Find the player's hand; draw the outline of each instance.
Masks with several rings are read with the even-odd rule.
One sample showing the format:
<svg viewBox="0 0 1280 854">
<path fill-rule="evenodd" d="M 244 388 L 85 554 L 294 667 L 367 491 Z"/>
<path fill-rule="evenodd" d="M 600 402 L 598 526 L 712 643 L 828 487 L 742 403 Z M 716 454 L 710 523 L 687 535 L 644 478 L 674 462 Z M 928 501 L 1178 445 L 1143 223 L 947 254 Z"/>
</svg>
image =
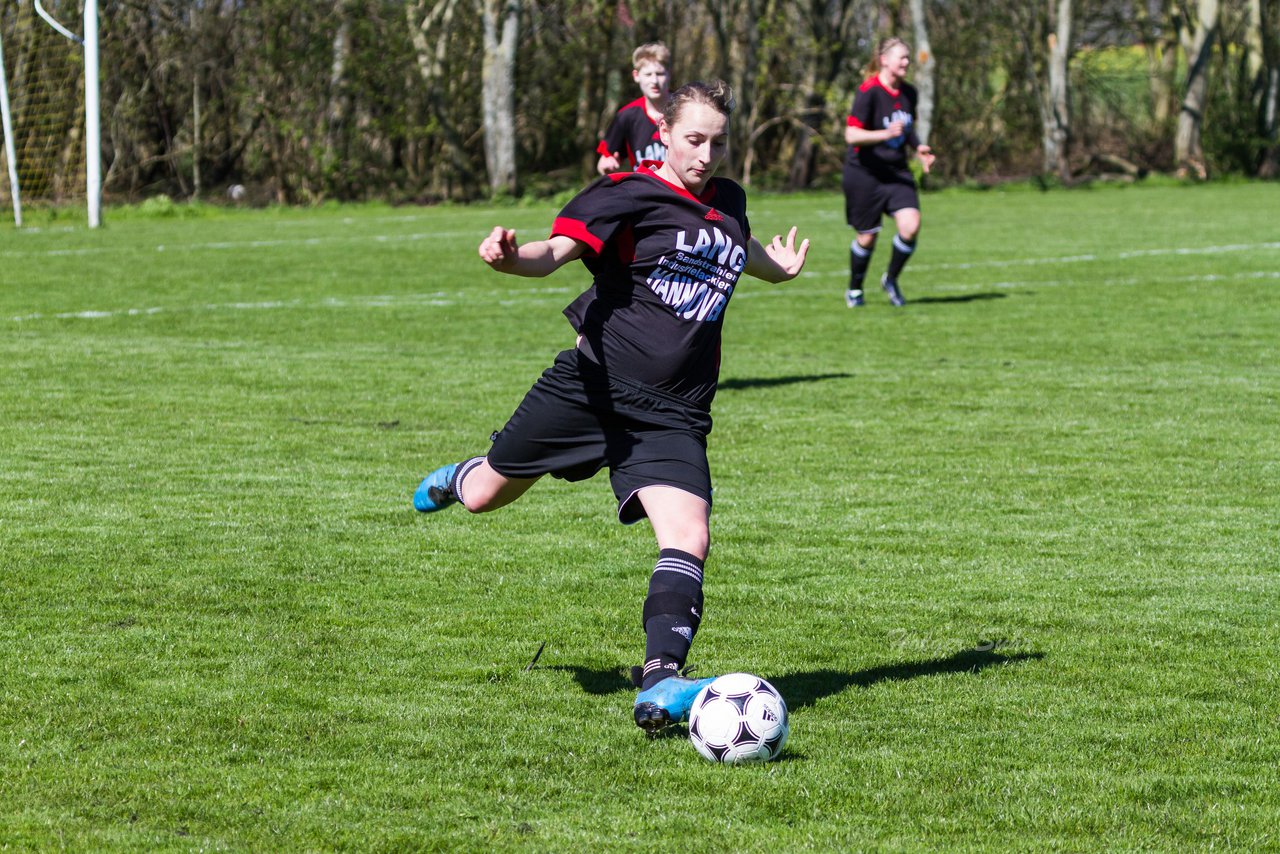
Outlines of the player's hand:
<svg viewBox="0 0 1280 854">
<path fill-rule="evenodd" d="M 895 121 L 887 125 L 885 129 L 886 135 L 886 140 L 893 139 L 901 136 L 905 133 L 904 123 L 900 121 Z"/>
<path fill-rule="evenodd" d="M 599 159 L 597 165 L 597 170 L 600 175 L 606 175 L 620 170 L 620 160 L 618 156 L 614 155 L 602 155 Z"/>
<path fill-rule="evenodd" d="M 478 251 L 481 258 L 492 268 L 501 272 L 509 269 L 515 262 L 518 256 L 518 244 L 515 231 L 496 226 L 488 236 L 480 243 Z"/>
<path fill-rule="evenodd" d="M 917 154 L 922 166 L 923 172 L 927 174 L 929 173 L 937 155 L 933 155 L 931 147 L 923 144 L 917 147 Z"/>
<path fill-rule="evenodd" d="M 797 276 L 803 267 L 809 246 L 809 239 L 804 239 L 797 249 L 795 242 L 797 227 L 792 226 L 784 244 L 780 235 L 775 235 L 770 243 L 765 247 L 765 251 L 769 258 L 785 272 L 788 279 Z"/>
</svg>

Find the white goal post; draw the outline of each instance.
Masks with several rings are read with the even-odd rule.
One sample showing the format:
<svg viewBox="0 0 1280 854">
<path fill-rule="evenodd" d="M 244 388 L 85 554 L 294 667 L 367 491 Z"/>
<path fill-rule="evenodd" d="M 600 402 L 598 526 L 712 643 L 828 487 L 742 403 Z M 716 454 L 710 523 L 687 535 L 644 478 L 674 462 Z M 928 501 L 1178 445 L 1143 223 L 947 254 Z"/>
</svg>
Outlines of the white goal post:
<svg viewBox="0 0 1280 854">
<path fill-rule="evenodd" d="M 56 32 L 83 47 L 84 98 L 83 102 L 85 195 L 89 227 L 96 228 L 101 224 L 101 141 L 100 133 L 98 0 L 84 0 L 83 15 L 83 37 L 78 36 L 63 26 L 43 8 L 39 0 L 18 0 L 19 4 L 29 1 L 35 13 Z M 15 225 L 22 227 L 22 200 L 20 183 L 27 166 L 23 161 L 27 153 L 15 140 L 24 137 L 23 117 L 14 115 L 11 105 L 9 82 L 4 54 L 3 34 L 0 34 L 0 113 L 3 119 L 4 153 L 7 166 L 8 187 L 13 207 Z M 15 66 L 25 66 L 31 57 L 14 57 Z M 46 145 L 61 145 L 66 139 L 45 140 Z M 23 93 L 18 95 L 20 104 L 26 101 Z M 47 136 L 55 136 L 60 132 L 53 130 Z M 23 83 L 19 80 L 16 84 L 21 90 Z"/>
</svg>

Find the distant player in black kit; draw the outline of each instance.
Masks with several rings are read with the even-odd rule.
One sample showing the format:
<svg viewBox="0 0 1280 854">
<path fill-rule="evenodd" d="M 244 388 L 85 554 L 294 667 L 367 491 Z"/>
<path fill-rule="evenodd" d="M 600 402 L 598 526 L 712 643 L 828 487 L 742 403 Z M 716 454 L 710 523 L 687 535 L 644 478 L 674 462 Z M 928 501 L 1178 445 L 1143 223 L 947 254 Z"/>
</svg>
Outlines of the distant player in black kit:
<svg viewBox="0 0 1280 854">
<path fill-rule="evenodd" d="M 921 221 L 916 183 L 908 167 L 908 155 L 914 151 L 927 174 L 935 159 L 930 147 L 919 142 L 913 127 L 917 98 L 916 90 L 904 80 L 910 61 L 910 49 L 901 39 L 891 38 L 882 41 L 869 69 L 871 73 L 856 94 L 844 134 L 849 147 L 843 174 L 847 222 L 858 232 L 851 246 L 851 273 L 845 301 L 850 308 L 864 305 L 863 283 L 884 214 L 893 215 L 897 229 L 888 268 L 881 283 L 894 307 L 906 305 L 897 280 L 914 250 Z"/>
<path fill-rule="evenodd" d="M 669 156 L 661 166 L 599 178 L 563 208 L 548 239 L 518 245 L 514 232 L 498 226 L 479 244 L 480 257 L 498 272 L 542 278 L 578 257 L 593 275 L 593 284 L 564 310 L 577 335 L 576 346 L 560 353 L 494 439 L 488 454 L 445 466 L 425 477 L 414 496 L 414 508 L 429 513 L 458 502 L 474 513 L 498 509 L 520 498 L 543 474 L 577 482 L 607 467 L 623 524 L 649 518 L 660 550 L 642 612 L 646 643 L 644 666 L 635 670 L 640 691 L 633 710 L 636 724 L 650 732 L 685 719 L 697 692 L 712 679 L 693 680 L 680 675 L 702 616 L 704 563 L 708 555 L 711 483 L 705 443 L 712 424 L 710 407 L 717 388 L 723 315 L 742 272 L 773 283 L 793 278 L 803 268 L 809 241 L 795 245 L 796 228 L 765 246 L 751 236 L 743 188 L 713 174 L 727 152 L 732 96 L 726 83 L 715 81 L 685 85 L 669 98 L 659 128 Z"/>
<path fill-rule="evenodd" d="M 597 171 L 602 175 L 628 168 L 635 169 L 645 162 L 659 163 L 665 160 L 666 148 L 659 136 L 659 124 L 670 86 L 669 70 L 671 58 L 669 50 L 662 43 L 647 43 L 633 50 L 633 79 L 641 89 L 641 97 L 623 106 L 613 118 L 597 148 L 599 156 Z"/>
</svg>

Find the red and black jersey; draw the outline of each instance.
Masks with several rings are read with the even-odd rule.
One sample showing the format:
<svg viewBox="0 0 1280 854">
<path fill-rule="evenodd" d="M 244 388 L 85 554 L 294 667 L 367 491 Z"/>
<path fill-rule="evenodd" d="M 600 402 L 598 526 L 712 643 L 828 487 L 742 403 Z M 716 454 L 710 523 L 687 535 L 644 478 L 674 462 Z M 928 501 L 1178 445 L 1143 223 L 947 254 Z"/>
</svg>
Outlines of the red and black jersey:
<svg viewBox="0 0 1280 854">
<path fill-rule="evenodd" d="M 876 75 L 869 78 L 859 87 L 847 120 L 849 126 L 872 130 L 883 130 L 896 120 L 904 124 L 904 135 L 870 146 L 849 146 L 846 164 L 859 165 L 873 171 L 900 170 L 906 167 L 909 151 L 914 151 L 920 143 L 914 129 L 914 118 L 917 101 L 917 90 L 905 82 L 897 91 L 887 88 Z"/>
<path fill-rule="evenodd" d="M 712 178 L 699 198 L 659 177 L 649 166 L 642 166 L 637 172 L 612 174 L 595 181 L 566 205 L 555 221 L 551 234 L 572 237 L 589 247 L 581 258 L 594 277 L 593 285 L 563 311 L 573 326 L 584 337 L 590 353 L 609 373 L 678 397 L 704 410 L 709 408 L 717 386 L 723 314 L 746 263 L 750 233 L 744 189 L 729 179 Z"/>
<path fill-rule="evenodd" d="M 611 121 L 597 148 L 598 155 L 607 156 L 617 155 L 627 157 L 633 170 L 646 161 L 665 162 L 667 148 L 660 142 L 658 125 L 649 116 L 645 106 L 646 100 L 642 97 L 621 108 Z"/>
</svg>

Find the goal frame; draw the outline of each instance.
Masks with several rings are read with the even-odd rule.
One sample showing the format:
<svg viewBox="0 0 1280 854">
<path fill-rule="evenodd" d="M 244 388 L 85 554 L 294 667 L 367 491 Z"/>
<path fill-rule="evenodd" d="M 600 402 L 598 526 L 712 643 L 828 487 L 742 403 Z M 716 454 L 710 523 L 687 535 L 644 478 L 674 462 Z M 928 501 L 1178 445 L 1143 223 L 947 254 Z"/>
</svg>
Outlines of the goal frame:
<svg viewBox="0 0 1280 854">
<path fill-rule="evenodd" d="M 60 24 L 45 11 L 39 0 L 32 0 L 35 11 L 54 30 L 83 47 L 85 68 L 85 159 L 87 220 L 90 228 L 98 228 L 101 223 L 101 161 L 98 0 L 84 0 L 83 17 L 84 35 L 81 39 Z M 21 197 L 6 75 L 3 60 L 3 45 L 0 39 L 0 114 L 5 143 L 6 158 L 16 227 L 22 227 Z"/>
</svg>

